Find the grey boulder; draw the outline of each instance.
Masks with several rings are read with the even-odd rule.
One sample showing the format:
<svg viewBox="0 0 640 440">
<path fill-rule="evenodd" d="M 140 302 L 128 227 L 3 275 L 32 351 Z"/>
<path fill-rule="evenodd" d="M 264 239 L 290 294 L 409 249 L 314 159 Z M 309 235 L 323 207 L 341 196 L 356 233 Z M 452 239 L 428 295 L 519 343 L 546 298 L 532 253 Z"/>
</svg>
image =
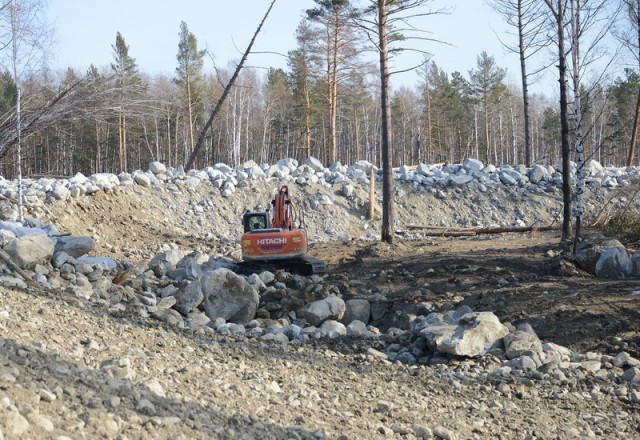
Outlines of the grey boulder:
<svg viewBox="0 0 640 440">
<path fill-rule="evenodd" d="M 306 320 L 311 326 L 320 326 L 325 321 L 330 319 L 338 321 L 343 317 L 346 309 L 345 303 L 341 298 L 331 295 L 323 299 L 306 304 L 296 312 L 297 317 Z"/>
<path fill-rule="evenodd" d="M 460 320 L 457 328 L 455 332 L 451 337 L 443 339 L 438 346 L 438 351 L 457 356 L 474 357 L 482 355 L 489 349 L 497 345 L 509 332 L 508 328 L 501 323 L 495 314 L 489 312 L 475 312 L 464 315 Z"/>
<path fill-rule="evenodd" d="M 214 322 L 217 318 L 223 318 L 228 322 L 239 324 L 245 324 L 254 319 L 259 302 L 259 295 L 247 281 L 230 270 L 223 268 L 219 268 L 208 274 L 202 280 L 202 290 L 204 297 L 205 314 Z"/>
<path fill-rule="evenodd" d="M 55 252 L 63 252 L 75 258 L 78 258 L 91 252 L 95 249 L 95 242 L 92 237 L 84 236 L 65 236 L 61 237 L 58 237 L 55 246 Z"/>
<path fill-rule="evenodd" d="M 35 234 L 37 235 L 25 235 L 12 240 L 4 247 L 4 251 L 9 255 L 12 261 L 22 269 L 28 269 L 36 266 L 36 264 L 42 264 L 50 260 L 54 253 L 55 246 L 53 241 L 45 235 Z"/>
</svg>

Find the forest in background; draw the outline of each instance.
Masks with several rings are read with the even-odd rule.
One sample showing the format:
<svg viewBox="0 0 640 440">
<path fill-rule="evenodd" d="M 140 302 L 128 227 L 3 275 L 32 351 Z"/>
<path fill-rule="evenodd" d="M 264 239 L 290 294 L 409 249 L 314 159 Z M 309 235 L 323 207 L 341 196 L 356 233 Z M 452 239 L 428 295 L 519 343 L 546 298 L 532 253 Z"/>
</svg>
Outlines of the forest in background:
<svg viewBox="0 0 640 440">
<path fill-rule="evenodd" d="M 140 71 L 135 60 L 135 47 L 128 46 L 124 35 L 117 33 L 112 48 L 114 61 L 108 66 L 90 66 L 86 72 L 73 71 L 56 72 L 43 68 L 29 70 L 21 79 L 23 125 L 22 170 L 25 176 L 65 176 L 103 172 L 117 173 L 146 167 L 154 159 L 174 167 L 185 164 L 208 117 L 236 67 L 231 65 L 204 72 L 204 59 L 211 54 L 201 49 L 196 37 L 182 21 L 176 43 L 176 67 L 174 76 L 156 75 Z M 328 165 L 337 161 L 349 164 L 362 158 L 380 166 L 380 87 L 375 58 L 364 35 L 350 21 L 351 11 L 347 0 L 317 0 L 318 7 L 302 17 L 296 33 L 297 46 L 288 52 L 288 69 L 243 69 L 207 134 L 193 167 L 200 168 L 220 162 L 236 166 L 248 160 L 269 164 L 287 156 L 301 160 L 314 155 Z M 418 68 L 420 80 L 416 86 L 393 88 L 391 100 L 392 152 L 393 165 L 448 162 L 457 163 L 470 156 L 493 164 L 556 164 L 561 157 L 561 118 L 557 98 L 536 94 L 529 96 L 530 136 L 530 158 L 526 154 L 522 89 L 506 82 L 506 71 L 491 54 L 481 52 L 470 72 L 445 72 L 425 55 L 425 63 Z M 580 91 L 585 157 L 621 167 L 627 163 L 636 115 L 640 85 L 639 69 L 626 68 L 615 78 L 592 74 L 580 83 Z M 17 174 L 14 130 L 17 86 L 8 63 L 0 76 L 0 174 L 11 179 Z M 636 31 L 630 9 L 619 8 L 616 27 L 607 20 L 594 21 L 594 28 L 632 36 Z M 544 50 L 554 51 L 554 34 L 539 27 L 535 39 Z M 553 64 L 546 66 L 529 66 L 529 72 L 556 68 Z M 531 1 L 498 0 L 496 4 L 536 3 Z M 632 38 L 626 40 L 629 53 L 635 50 Z M 635 1 L 622 0 L 621 5 L 636 6 Z"/>
</svg>

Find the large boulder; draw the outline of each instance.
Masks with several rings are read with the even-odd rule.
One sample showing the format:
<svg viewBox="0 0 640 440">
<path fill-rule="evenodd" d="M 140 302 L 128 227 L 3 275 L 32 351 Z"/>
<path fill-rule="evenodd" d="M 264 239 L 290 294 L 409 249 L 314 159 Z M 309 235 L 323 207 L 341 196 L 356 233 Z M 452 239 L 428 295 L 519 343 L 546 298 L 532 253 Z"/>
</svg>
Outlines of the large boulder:
<svg viewBox="0 0 640 440">
<path fill-rule="evenodd" d="M 118 266 L 117 262 L 114 259 L 107 257 L 83 256 L 78 258 L 77 257 L 77 261 L 82 263 L 82 262 L 94 265 L 98 265 L 102 267 L 102 270 L 108 272 L 116 270 Z"/>
<path fill-rule="evenodd" d="M 525 355 L 529 355 L 531 353 L 543 353 L 543 348 L 541 342 L 535 333 L 519 330 L 512 332 L 505 336 L 504 341 L 507 358 L 512 359 Z"/>
<path fill-rule="evenodd" d="M 66 200 L 70 198 L 71 197 L 71 193 L 69 189 L 63 185 L 59 184 L 54 186 L 52 191 L 51 194 L 56 200 Z"/>
<path fill-rule="evenodd" d="M 479 160 L 471 158 L 466 158 L 463 163 L 463 167 L 469 174 L 478 173 L 484 168 L 484 164 Z"/>
<path fill-rule="evenodd" d="M 306 304 L 296 312 L 297 317 L 306 320 L 311 326 L 320 326 L 325 321 L 329 319 L 339 321 L 344 315 L 346 307 L 344 301 L 340 298 L 334 295 L 331 295 L 323 299 Z"/>
<path fill-rule="evenodd" d="M 532 184 L 537 184 L 544 180 L 548 176 L 548 172 L 546 168 L 538 164 L 534 164 L 528 174 L 529 179 Z"/>
<path fill-rule="evenodd" d="M 598 278 L 604 278 L 615 279 L 629 277 L 632 273 L 632 260 L 627 250 L 623 247 L 612 247 L 604 251 L 596 263 L 595 274 Z"/>
<path fill-rule="evenodd" d="M 149 176 L 143 173 L 141 173 L 135 175 L 134 180 L 138 185 L 145 187 L 149 187 L 151 184 L 151 180 Z"/>
<path fill-rule="evenodd" d="M 91 252 L 95 249 L 95 242 L 92 237 L 84 236 L 61 236 L 63 237 L 58 237 L 55 246 L 55 252 L 63 252 L 75 258 L 78 258 Z"/>
<path fill-rule="evenodd" d="M 223 318 L 227 321 L 239 324 L 245 324 L 254 319 L 259 302 L 259 295 L 247 281 L 230 270 L 223 268 L 219 268 L 208 274 L 202 279 L 202 291 L 204 296 L 205 314 L 213 321 L 218 318 Z"/>
<path fill-rule="evenodd" d="M 172 249 L 162 252 L 153 257 L 150 261 L 148 266 L 158 277 L 165 275 L 170 271 L 175 269 L 178 263 L 184 256 L 186 252 L 176 249 Z"/>
<path fill-rule="evenodd" d="M 360 321 L 366 324 L 369 322 L 371 311 L 371 305 L 369 301 L 365 299 L 352 299 L 345 302 L 345 312 L 343 316 L 340 320 L 341 323 L 348 325 L 354 321 Z"/>
<path fill-rule="evenodd" d="M 451 338 L 455 333 L 458 327 L 457 323 L 459 318 L 454 311 L 444 313 L 432 313 L 426 316 L 420 316 L 411 323 L 411 330 L 426 341 L 431 350 L 436 351 L 442 342 Z"/>
<path fill-rule="evenodd" d="M 44 264 L 50 260 L 54 253 L 55 245 L 52 239 L 45 235 L 35 234 L 33 235 L 26 235 L 12 240 L 4 247 L 4 251 L 9 255 L 12 261 L 22 269 L 29 269 L 34 267 L 38 264 Z"/>
<path fill-rule="evenodd" d="M 163 174 L 166 173 L 167 169 L 165 165 L 160 162 L 156 161 L 152 161 L 149 165 L 149 171 L 155 175 Z"/>
<path fill-rule="evenodd" d="M 499 344 L 504 337 L 509 333 L 509 329 L 500 322 L 496 315 L 490 312 L 475 312 L 468 313 L 461 317 L 454 333 L 449 337 L 443 338 L 437 346 L 437 350 L 443 353 L 459 356 L 474 357 L 485 354 L 487 350 Z"/>
<path fill-rule="evenodd" d="M 202 286 L 200 281 L 194 281 L 172 295 L 176 299 L 176 303 L 173 307 L 183 315 L 186 316 L 196 309 L 202 302 L 204 300 L 204 296 L 202 292 Z"/>
<path fill-rule="evenodd" d="M 314 172 L 319 172 L 324 171 L 324 165 L 317 159 L 313 157 L 308 157 L 304 164 L 311 168 Z"/>
<path fill-rule="evenodd" d="M 613 248 L 617 248 L 621 250 L 625 250 L 624 246 L 617 240 L 612 238 L 606 237 L 600 234 L 590 236 L 586 237 L 577 244 L 574 257 L 577 264 L 580 268 L 593 275 L 596 275 L 596 265 L 601 256 L 609 249 Z"/>
<path fill-rule="evenodd" d="M 461 186 L 471 182 L 474 180 L 474 177 L 470 175 L 466 174 L 453 174 L 455 175 L 450 175 L 447 180 L 447 184 L 450 186 Z"/>
</svg>

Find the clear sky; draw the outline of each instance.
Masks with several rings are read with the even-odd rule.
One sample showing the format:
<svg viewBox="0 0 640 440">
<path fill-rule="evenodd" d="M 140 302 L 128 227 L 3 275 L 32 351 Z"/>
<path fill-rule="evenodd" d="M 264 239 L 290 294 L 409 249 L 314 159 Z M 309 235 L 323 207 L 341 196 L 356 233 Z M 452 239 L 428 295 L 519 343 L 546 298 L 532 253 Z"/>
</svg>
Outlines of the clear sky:
<svg viewBox="0 0 640 440">
<path fill-rule="evenodd" d="M 119 31 L 129 47 L 129 55 L 136 59 L 140 70 L 151 75 L 162 73 L 173 75 L 176 65 L 176 57 L 180 22 L 185 20 L 189 29 L 196 37 L 200 48 L 207 48 L 213 53 L 216 64 L 223 67 L 240 58 L 271 1 L 269 0 L 49 0 L 48 17 L 55 29 L 55 41 L 52 67 L 59 69 L 70 67 L 84 71 L 92 64 L 98 67 L 109 66 L 113 59 L 112 46 Z M 433 61 L 447 73 L 458 71 L 468 78 L 468 71 L 475 68 L 477 56 L 483 50 L 495 58 L 498 65 L 508 70 L 508 81 L 518 85 L 519 71 L 517 55 L 506 52 L 496 34 L 504 39 L 506 27 L 502 18 L 487 5 L 487 0 L 436 0 L 431 4 L 434 9 L 449 8 L 450 14 L 425 17 L 418 26 L 431 32 L 430 38 L 447 41 L 448 45 L 431 42 L 420 43 L 420 48 L 434 54 Z M 254 51 L 286 53 L 296 47 L 295 31 L 305 11 L 316 4 L 312 0 L 278 0 L 255 44 Z M 254 54 L 249 58 L 248 64 L 253 66 L 286 68 L 286 60 L 283 56 Z M 418 76 L 414 73 L 398 76 L 393 85 L 416 85 Z M 401 67 L 412 65 L 423 57 L 417 54 L 404 56 Z M 212 67 L 208 60 L 204 69 Z M 548 95 L 554 91 L 544 90 Z"/>
</svg>

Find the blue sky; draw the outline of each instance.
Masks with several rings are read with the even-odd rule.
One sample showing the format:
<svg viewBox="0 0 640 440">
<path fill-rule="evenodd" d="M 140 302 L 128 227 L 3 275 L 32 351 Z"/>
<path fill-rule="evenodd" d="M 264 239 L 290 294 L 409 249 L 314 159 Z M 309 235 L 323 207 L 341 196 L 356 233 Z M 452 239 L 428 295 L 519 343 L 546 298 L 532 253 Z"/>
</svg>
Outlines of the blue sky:
<svg viewBox="0 0 640 440">
<path fill-rule="evenodd" d="M 213 54 L 217 65 L 224 67 L 241 56 L 269 4 L 270 0 L 170 0 L 49 0 L 48 16 L 55 29 L 53 67 L 61 69 L 71 67 L 84 71 L 89 65 L 108 66 L 113 60 L 112 46 L 118 31 L 122 34 L 141 70 L 151 75 L 161 73 L 172 75 L 175 69 L 179 27 L 181 21 L 185 21 L 198 40 L 199 47 L 209 49 Z M 434 8 L 448 7 L 450 14 L 430 16 L 420 21 L 420 26 L 432 32 L 432 37 L 450 44 L 425 43 L 421 48 L 434 54 L 433 60 L 447 73 L 458 71 L 468 77 L 468 71 L 476 67 L 476 57 L 483 50 L 495 58 L 499 66 L 507 68 L 509 81 L 518 84 L 518 58 L 502 47 L 496 34 L 504 35 L 506 28 L 501 17 L 488 6 L 486 0 L 435 0 L 432 4 Z M 274 8 L 256 42 L 255 51 L 287 53 L 296 46 L 295 31 L 305 10 L 314 6 L 313 0 L 277 0 Z M 252 55 L 247 63 L 256 66 L 286 68 L 286 58 L 276 55 Z M 395 77 L 394 86 L 403 85 L 411 86 L 417 83 L 416 73 Z M 400 61 L 402 67 L 414 64 L 422 55 L 405 56 Z M 211 68 L 208 60 L 204 68 Z M 548 95 L 554 92 L 545 90 Z"/>
</svg>

